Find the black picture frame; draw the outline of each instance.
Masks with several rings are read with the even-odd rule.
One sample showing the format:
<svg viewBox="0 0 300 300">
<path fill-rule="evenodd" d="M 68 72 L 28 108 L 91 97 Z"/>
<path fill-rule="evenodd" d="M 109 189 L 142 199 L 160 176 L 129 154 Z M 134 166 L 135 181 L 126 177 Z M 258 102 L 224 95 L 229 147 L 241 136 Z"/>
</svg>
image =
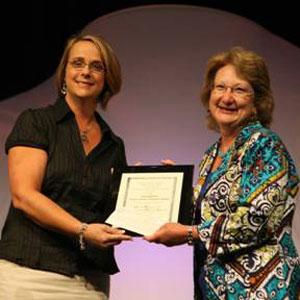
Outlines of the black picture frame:
<svg viewBox="0 0 300 300">
<path fill-rule="evenodd" d="M 180 204 L 178 218 L 177 222 L 186 225 L 191 225 L 192 219 L 192 210 L 193 202 L 192 204 L 193 194 L 193 177 L 194 165 L 143 165 L 141 166 L 127 166 L 123 168 L 118 170 L 120 176 L 119 189 L 121 181 L 122 174 L 129 173 L 166 173 L 170 172 L 183 173 L 183 178 L 180 199 Z M 135 236 L 141 236 L 141 234 L 131 231 L 125 228 L 124 228 L 129 235 Z"/>
</svg>

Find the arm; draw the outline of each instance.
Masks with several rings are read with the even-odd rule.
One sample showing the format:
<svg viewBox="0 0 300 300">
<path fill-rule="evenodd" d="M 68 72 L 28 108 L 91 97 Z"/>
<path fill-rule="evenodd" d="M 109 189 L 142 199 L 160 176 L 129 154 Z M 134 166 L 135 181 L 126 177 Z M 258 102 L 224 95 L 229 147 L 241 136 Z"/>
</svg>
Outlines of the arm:
<svg viewBox="0 0 300 300">
<path fill-rule="evenodd" d="M 195 240 L 199 240 L 199 236 L 197 230 L 195 226 L 191 226 L 185 225 L 178 223 L 167 223 L 162 226 L 154 233 L 152 235 L 146 236 L 143 238 L 149 242 L 153 242 L 158 244 L 162 244 L 168 247 L 179 245 L 186 243 L 189 239 L 189 235 L 190 235 L 190 239 L 191 241 Z"/>
<path fill-rule="evenodd" d="M 209 252 L 213 255 L 222 255 L 262 244 L 267 241 L 275 237 L 276 231 L 280 226 L 283 218 L 287 217 L 286 210 L 288 193 L 294 196 L 299 180 L 295 173 L 295 169 L 291 160 L 282 143 L 278 140 L 264 135 L 256 144 L 253 149 L 249 149 L 244 164 L 244 170 L 241 176 L 240 189 L 243 193 L 237 197 L 237 209 L 233 212 L 220 214 L 215 218 L 209 219 L 204 223 L 198 226 L 197 230 L 193 227 L 192 235 L 194 240 L 201 239 Z M 189 227 L 179 224 L 173 223 L 169 223 L 164 225 L 156 232 L 152 235 L 144 238 L 151 242 L 161 243 L 170 246 L 178 245 L 187 241 L 188 231 Z"/>
<path fill-rule="evenodd" d="M 40 192 L 47 164 L 47 153 L 43 150 L 37 148 L 16 146 L 11 148 L 8 155 L 8 163 L 10 187 L 12 196 L 12 200 L 14 207 L 22 211 L 37 224 L 45 228 L 70 236 L 77 236 L 80 230 L 81 222 L 64 210 L 53 201 Z M 102 224 L 90 224 L 84 233 L 84 237 L 86 241 L 98 247 L 107 247 L 118 243 L 124 240 L 130 239 L 130 237 L 123 235 L 121 231 Z"/>
</svg>

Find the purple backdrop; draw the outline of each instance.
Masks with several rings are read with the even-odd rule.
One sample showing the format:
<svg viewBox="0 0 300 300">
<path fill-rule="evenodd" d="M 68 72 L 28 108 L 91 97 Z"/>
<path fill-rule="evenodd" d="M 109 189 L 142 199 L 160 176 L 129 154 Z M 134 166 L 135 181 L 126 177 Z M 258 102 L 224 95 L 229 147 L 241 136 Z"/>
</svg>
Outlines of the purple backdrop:
<svg viewBox="0 0 300 300">
<path fill-rule="evenodd" d="M 156 5 L 129 9 L 113 13 L 100 18 L 87 26 L 85 32 L 100 33 L 110 42 L 120 58 L 123 69 L 124 85 L 121 93 L 112 100 L 107 112 L 101 112 L 116 133 L 125 139 L 126 149 L 129 165 L 141 160 L 145 164 L 158 164 L 162 158 L 172 158 L 179 164 L 192 164 L 197 165 L 205 149 L 217 138 L 216 134 L 205 128 L 205 113 L 200 106 L 199 93 L 206 61 L 211 55 L 234 46 L 239 45 L 256 51 L 265 57 L 269 65 L 276 103 L 274 129 L 280 134 L 294 158 L 299 170 L 300 156 L 300 140 L 299 136 L 300 122 L 298 115 L 300 111 L 300 49 L 272 34 L 253 22 L 236 15 L 213 9 L 189 6 L 163 5 Z M 192 299 L 192 249 L 187 246 L 171 248 L 148 244 L 137 238 L 133 242 L 125 243 L 117 247 L 116 254 L 122 272 L 112 278 L 112 300 L 168 299 L 179 300 Z M 0 142 L 2 149 L 7 135 L 16 117 L 23 109 L 48 104 L 54 100 L 53 78 L 33 90 L 0 103 Z M 3 223 L 9 202 L 6 160 L 3 149 L 0 158 L 1 168 L 0 197 L 0 227 Z M 299 247 L 300 242 L 299 221 L 300 212 L 296 212 L 294 235 Z"/>
</svg>

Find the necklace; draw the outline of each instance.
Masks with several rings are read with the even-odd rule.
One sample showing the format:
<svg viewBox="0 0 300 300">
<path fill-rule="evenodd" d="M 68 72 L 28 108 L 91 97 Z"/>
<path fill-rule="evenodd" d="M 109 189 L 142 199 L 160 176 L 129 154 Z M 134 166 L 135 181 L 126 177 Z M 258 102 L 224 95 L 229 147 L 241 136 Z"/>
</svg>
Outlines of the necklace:
<svg viewBox="0 0 300 300">
<path fill-rule="evenodd" d="M 88 143 L 89 141 L 88 135 L 87 135 L 90 130 L 91 130 L 93 123 L 92 121 L 84 130 L 80 131 L 80 138 L 83 143 Z"/>
<path fill-rule="evenodd" d="M 220 146 L 219 146 L 217 154 L 217 156 L 221 158 L 222 161 L 231 150 L 232 150 L 233 146 L 232 144 L 225 152 L 221 151 Z"/>
<path fill-rule="evenodd" d="M 223 160 L 227 153 L 228 153 L 228 149 L 226 152 L 222 152 L 219 147 L 217 155 L 219 156 L 217 157 L 219 157 Z"/>
</svg>

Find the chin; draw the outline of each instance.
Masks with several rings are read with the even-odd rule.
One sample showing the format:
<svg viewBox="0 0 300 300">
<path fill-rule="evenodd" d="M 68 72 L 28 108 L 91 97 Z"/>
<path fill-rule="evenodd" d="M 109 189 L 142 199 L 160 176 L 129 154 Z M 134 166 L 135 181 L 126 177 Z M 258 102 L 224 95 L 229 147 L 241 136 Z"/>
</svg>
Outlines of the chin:
<svg viewBox="0 0 300 300">
<path fill-rule="evenodd" d="M 94 94 L 86 93 L 78 93 L 76 96 L 81 99 L 86 99 L 95 98 Z"/>
<path fill-rule="evenodd" d="M 229 117 L 224 117 L 220 118 L 216 120 L 218 124 L 227 126 L 234 123 L 238 123 L 238 122 L 237 118 Z"/>
<path fill-rule="evenodd" d="M 240 122 L 236 120 L 232 120 L 232 119 L 230 120 L 225 120 L 227 121 L 223 120 L 219 120 L 217 123 L 219 127 L 219 128 L 230 129 L 235 129 L 239 127 L 240 123 Z"/>
</svg>

